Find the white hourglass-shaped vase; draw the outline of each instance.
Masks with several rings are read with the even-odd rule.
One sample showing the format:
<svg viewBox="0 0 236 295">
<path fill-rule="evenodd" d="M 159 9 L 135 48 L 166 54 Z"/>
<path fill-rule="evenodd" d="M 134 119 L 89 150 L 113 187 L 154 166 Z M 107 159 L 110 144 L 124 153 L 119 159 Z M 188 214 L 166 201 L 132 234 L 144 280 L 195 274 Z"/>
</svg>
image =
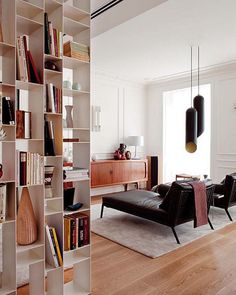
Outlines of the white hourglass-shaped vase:
<svg viewBox="0 0 236 295">
<path fill-rule="evenodd" d="M 67 105 L 65 106 L 66 112 L 66 127 L 69 128 L 73 128 L 73 124 L 72 113 L 73 106 L 69 105 Z"/>
</svg>

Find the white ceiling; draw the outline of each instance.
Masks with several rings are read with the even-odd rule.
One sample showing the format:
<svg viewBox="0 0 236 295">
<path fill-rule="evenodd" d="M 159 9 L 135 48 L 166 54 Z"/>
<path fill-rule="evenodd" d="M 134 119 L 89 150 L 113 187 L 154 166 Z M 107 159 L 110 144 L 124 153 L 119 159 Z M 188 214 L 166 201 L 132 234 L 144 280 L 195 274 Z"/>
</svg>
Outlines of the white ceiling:
<svg viewBox="0 0 236 295">
<path fill-rule="evenodd" d="M 190 62 L 190 51 L 189 46 L 199 44 L 201 48 L 201 67 L 206 67 L 230 61 L 236 59 L 236 21 L 235 17 L 236 7 L 236 0 L 168 0 L 168 1 L 122 24 L 92 39 L 93 64 L 96 68 L 121 77 L 136 81 L 145 82 L 163 77 L 188 71 Z"/>
</svg>

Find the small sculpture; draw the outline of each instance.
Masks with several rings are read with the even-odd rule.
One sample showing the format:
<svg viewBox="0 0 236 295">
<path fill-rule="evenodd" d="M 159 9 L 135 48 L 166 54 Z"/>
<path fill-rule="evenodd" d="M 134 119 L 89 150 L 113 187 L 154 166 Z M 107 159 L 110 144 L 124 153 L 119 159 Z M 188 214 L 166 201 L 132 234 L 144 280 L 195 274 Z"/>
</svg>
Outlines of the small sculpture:
<svg viewBox="0 0 236 295">
<path fill-rule="evenodd" d="M 6 132 L 5 131 L 1 126 L 0 131 L 0 141 L 4 140 L 6 137 Z"/>
</svg>

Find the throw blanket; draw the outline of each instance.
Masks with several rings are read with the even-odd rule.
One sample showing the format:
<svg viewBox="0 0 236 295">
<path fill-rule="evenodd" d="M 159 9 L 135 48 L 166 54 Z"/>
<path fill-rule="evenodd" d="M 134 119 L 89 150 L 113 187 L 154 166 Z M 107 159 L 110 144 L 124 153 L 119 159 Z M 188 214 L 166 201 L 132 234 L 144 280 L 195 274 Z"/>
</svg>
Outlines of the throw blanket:
<svg viewBox="0 0 236 295">
<path fill-rule="evenodd" d="M 195 213 L 194 226 L 195 228 L 206 224 L 208 223 L 207 201 L 207 200 L 205 183 L 197 181 L 196 181 L 194 182 L 190 182 L 189 184 L 193 187 L 195 204 Z"/>
</svg>

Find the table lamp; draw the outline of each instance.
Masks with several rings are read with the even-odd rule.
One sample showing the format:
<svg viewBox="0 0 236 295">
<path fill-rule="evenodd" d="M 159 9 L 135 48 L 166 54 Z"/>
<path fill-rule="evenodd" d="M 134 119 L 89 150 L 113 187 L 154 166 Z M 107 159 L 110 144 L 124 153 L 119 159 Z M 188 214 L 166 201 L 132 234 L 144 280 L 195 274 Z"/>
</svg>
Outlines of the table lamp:
<svg viewBox="0 0 236 295">
<path fill-rule="evenodd" d="M 134 158 L 131 159 L 139 159 L 141 158 L 137 156 L 137 147 L 140 146 L 144 146 L 144 137 L 142 136 L 129 136 L 127 139 L 127 145 L 130 146 L 134 146 L 135 148 L 135 154 Z"/>
</svg>

